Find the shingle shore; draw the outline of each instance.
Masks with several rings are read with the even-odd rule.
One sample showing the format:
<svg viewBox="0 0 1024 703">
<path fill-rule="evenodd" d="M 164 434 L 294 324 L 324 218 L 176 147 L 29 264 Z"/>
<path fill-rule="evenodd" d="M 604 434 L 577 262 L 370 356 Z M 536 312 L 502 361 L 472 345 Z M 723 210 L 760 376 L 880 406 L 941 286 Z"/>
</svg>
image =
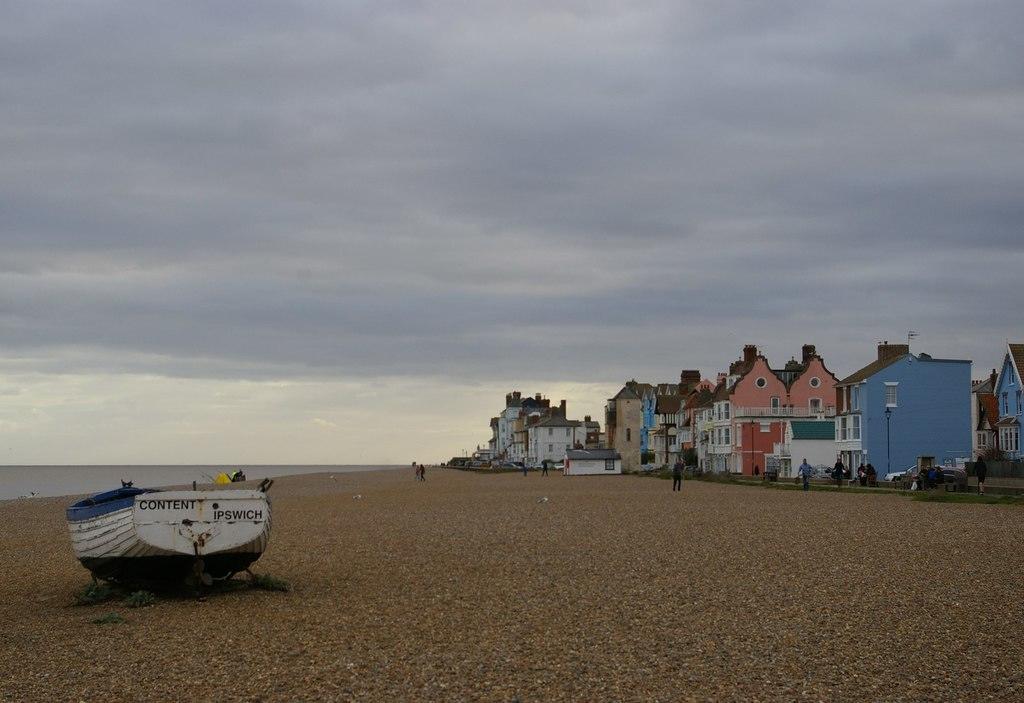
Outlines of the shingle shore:
<svg viewBox="0 0 1024 703">
<path fill-rule="evenodd" d="M 118 603 L 72 608 L 73 594 L 90 581 L 68 544 L 61 498 L 0 503 L 0 619 L 0 701 L 516 700 L 1024 700 L 1024 561 L 1020 547 L 1024 513 L 1019 507 L 917 503 L 897 496 L 780 491 L 692 482 L 673 495 L 669 482 L 632 477 L 490 476 L 430 469 L 426 483 L 416 483 L 409 471 L 282 477 L 273 488 L 275 523 L 270 548 L 254 569 L 290 581 L 292 593 L 248 591 L 215 595 L 204 602 L 162 599 L 153 607 L 135 610 Z M 119 625 L 92 625 L 90 620 L 115 609 L 128 621 Z"/>
</svg>

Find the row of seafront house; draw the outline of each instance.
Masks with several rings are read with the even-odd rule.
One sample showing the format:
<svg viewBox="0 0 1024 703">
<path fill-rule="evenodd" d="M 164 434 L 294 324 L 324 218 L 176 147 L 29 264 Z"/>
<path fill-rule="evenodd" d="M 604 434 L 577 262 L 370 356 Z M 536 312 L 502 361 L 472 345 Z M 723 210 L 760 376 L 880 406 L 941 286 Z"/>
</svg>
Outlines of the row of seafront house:
<svg viewBox="0 0 1024 703">
<path fill-rule="evenodd" d="M 506 395 L 504 409 L 490 421 L 491 435 L 487 449 L 477 449 L 476 456 L 481 459 L 538 465 L 546 461 L 557 463 L 563 461 L 567 451 L 575 449 L 596 449 L 602 446 L 602 437 L 599 423 L 588 416 L 581 420 L 568 419 L 566 401 L 562 399 L 558 406 L 552 406 L 550 400 L 538 393 L 531 397 L 523 397 L 520 391 L 514 391 Z"/>
<path fill-rule="evenodd" d="M 679 382 L 653 384 L 629 380 L 605 407 L 605 433 L 589 416 L 583 421 L 567 420 L 564 402 L 556 409 L 540 395 L 523 399 L 518 392 L 507 395 L 504 411 L 491 421 L 492 436 L 485 454 L 490 458 L 536 463 L 546 460 L 562 461 L 569 450 L 608 448 L 620 455 L 623 471 L 635 471 L 645 464 L 669 466 L 679 459 L 703 471 L 751 475 L 773 469 L 790 477 L 805 458 L 814 466 L 831 466 L 838 458 L 850 469 L 872 462 L 880 475 L 912 466 L 919 456 L 932 456 L 940 463 L 956 463 L 977 458 L 1020 460 L 1020 420 L 1024 409 L 1020 371 L 1024 364 L 1024 344 L 1007 344 L 1001 368 L 984 379 L 972 382 L 971 360 L 937 359 L 925 353 L 912 353 L 908 344 L 878 344 L 876 358 L 855 372 L 839 380 L 809 343 L 802 347 L 801 354 L 775 369 L 755 345 L 745 345 L 742 355 L 712 381 L 695 370 L 682 370 Z"/>
</svg>

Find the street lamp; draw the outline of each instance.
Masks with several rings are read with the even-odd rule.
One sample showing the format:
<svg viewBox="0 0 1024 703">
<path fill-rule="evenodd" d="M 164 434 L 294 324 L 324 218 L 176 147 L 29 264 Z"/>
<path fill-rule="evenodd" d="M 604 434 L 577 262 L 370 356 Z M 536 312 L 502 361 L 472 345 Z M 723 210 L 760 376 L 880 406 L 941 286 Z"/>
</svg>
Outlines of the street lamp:
<svg viewBox="0 0 1024 703">
<path fill-rule="evenodd" d="M 887 424 L 887 474 L 891 473 L 891 444 L 890 439 L 891 435 L 890 430 L 890 424 L 892 412 L 891 407 L 886 407 L 885 413 Z"/>
</svg>

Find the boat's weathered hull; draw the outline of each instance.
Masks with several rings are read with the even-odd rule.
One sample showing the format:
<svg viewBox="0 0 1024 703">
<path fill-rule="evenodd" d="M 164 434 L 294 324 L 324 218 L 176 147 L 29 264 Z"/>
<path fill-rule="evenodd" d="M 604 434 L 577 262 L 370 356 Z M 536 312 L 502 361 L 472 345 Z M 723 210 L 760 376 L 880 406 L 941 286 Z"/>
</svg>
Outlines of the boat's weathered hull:
<svg viewBox="0 0 1024 703">
<path fill-rule="evenodd" d="M 271 525 L 269 501 L 265 501 L 266 509 L 259 522 L 198 523 L 186 518 L 177 527 L 171 521 L 163 528 L 149 517 L 149 511 L 139 510 L 138 501 L 147 500 L 147 506 L 164 499 L 162 495 L 179 496 L 183 493 L 161 493 L 157 492 L 125 497 L 92 506 L 75 505 L 69 511 L 69 530 L 74 551 L 81 563 L 100 579 L 127 582 L 149 582 L 179 580 L 200 571 L 214 578 L 223 578 L 247 568 L 262 555 L 268 544 Z M 241 492 L 232 495 L 199 493 L 194 504 L 215 499 L 222 506 L 242 498 Z M 182 537 L 191 537 L 197 530 L 204 537 L 193 545 L 182 543 Z M 168 529 L 174 532 L 172 540 L 167 535 Z M 194 553 L 182 553 L 191 546 Z M 232 535 L 245 535 L 241 540 Z"/>
</svg>

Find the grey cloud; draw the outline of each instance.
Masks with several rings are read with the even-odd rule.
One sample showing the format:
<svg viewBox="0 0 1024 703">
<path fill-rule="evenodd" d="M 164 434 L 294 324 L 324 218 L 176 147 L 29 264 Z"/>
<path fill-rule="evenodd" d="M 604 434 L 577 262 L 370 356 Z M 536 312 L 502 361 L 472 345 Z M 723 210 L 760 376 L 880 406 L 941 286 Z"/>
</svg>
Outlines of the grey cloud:
<svg viewBox="0 0 1024 703">
<path fill-rule="evenodd" d="M 9 5 L 0 11 L 0 149 L 0 329 L 8 353 L 50 369 L 143 370 L 193 376 L 442 375 L 472 380 L 521 377 L 602 381 L 643 374 L 670 377 L 680 365 L 722 368 L 746 340 L 785 356 L 815 341 L 839 374 L 871 358 L 873 339 L 923 327 L 932 353 L 993 358 L 1020 311 L 996 286 L 1015 279 L 1024 258 L 1021 203 L 1024 72 L 1015 32 L 1024 18 L 1018 3 L 992 3 L 984 12 L 955 3 L 824 3 L 474 4 L 472 8 L 405 3 L 310 3 Z"/>
</svg>

